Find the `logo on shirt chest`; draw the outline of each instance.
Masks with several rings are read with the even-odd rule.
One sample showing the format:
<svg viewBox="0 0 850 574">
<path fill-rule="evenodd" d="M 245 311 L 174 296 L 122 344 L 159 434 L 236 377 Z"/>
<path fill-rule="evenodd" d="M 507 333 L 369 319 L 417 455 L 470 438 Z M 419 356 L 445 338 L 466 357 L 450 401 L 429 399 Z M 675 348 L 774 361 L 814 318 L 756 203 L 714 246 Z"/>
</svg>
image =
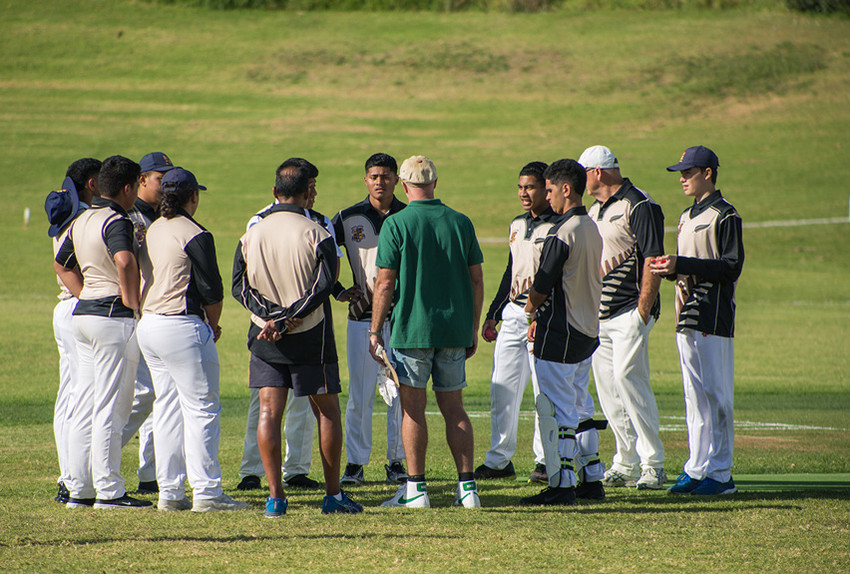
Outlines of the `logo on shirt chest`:
<svg viewBox="0 0 850 574">
<path fill-rule="evenodd" d="M 509 243 L 512 244 L 514 243 L 517 233 L 517 232 L 515 229 L 511 234 L 510 236 Z"/>
<path fill-rule="evenodd" d="M 351 228 L 351 239 L 354 241 L 359 243 L 365 239 L 365 234 L 363 225 L 358 225 Z"/>
</svg>

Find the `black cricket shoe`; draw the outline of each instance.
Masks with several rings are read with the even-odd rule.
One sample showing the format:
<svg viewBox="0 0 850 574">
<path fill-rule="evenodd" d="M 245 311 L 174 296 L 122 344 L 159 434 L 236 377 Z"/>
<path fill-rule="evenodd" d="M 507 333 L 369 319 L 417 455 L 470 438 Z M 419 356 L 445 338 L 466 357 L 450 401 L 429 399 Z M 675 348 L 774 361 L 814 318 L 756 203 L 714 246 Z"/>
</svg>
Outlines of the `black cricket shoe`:
<svg viewBox="0 0 850 574">
<path fill-rule="evenodd" d="M 96 499 L 93 506 L 96 509 L 133 509 L 154 507 L 153 506 L 152 502 L 138 499 L 131 497 L 125 493 L 123 496 L 112 499 Z"/>
<path fill-rule="evenodd" d="M 473 475 L 476 480 L 497 479 L 505 479 L 515 477 L 515 471 L 511 460 L 503 469 L 494 469 L 482 464 L 476 468 Z"/>
<path fill-rule="evenodd" d="M 139 494 L 155 494 L 159 492 L 158 484 L 156 480 L 152 481 L 140 481 L 136 492 Z"/>
<path fill-rule="evenodd" d="M 54 500 L 61 504 L 67 504 L 70 498 L 70 494 L 63 481 L 58 481 L 58 492 Z"/>
<path fill-rule="evenodd" d="M 548 484 L 548 476 L 545 465 L 541 463 L 536 463 L 535 469 L 529 476 L 528 483 L 537 483 Z"/>
<path fill-rule="evenodd" d="M 94 498 L 75 498 L 69 496 L 68 500 L 66 504 L 66 508 L 90 508 L 94 506 L 96 499 Z"/>
<path fill-rule="evenodd" d="M 297 474 L 285 480 L 283 484 L 288 488 L 305 489 L 320 489 L 320 483 L 310 478 L 305 474 Z"/>
<path fill-rule="evenodd" d="M 576 491 L 575 487 L 562 488 L 560 487 L 548 487 L 536 495 L 519 499 L 520 504 L 525 505 L 560 506 L 571 506 L 576 504 Z"/>
<path fill-rule="evenodd" d="M 591 482 L 581 482 L 576 488 L 576 497 L 582 499 L 596 500 L 600 501 L 605 500 L 605 495 L 604 488 L 601 481 L 593 481 Z"/>
<path fill-rule="evenodd" d="M 261 488 L 261 480 L 259 476 L 253 475 L 244 476 L 237 486 L 237 490 L 243 491 L 259 489 Z"/>
</svg>

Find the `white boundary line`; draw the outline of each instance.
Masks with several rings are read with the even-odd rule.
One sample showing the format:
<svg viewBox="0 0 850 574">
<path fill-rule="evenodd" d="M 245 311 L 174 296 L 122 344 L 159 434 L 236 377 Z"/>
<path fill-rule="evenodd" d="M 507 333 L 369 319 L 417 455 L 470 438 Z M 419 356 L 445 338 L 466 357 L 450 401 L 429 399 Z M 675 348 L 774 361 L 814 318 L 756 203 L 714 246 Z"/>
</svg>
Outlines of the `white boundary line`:
<svg viewBox="0 0 850 574">
<path fill-rule="evenodd" d="M 845 432 L 848 430 L 842 428 L 768 422 L 746 421 L 738 420 L 733 423 L 736 430 L 767 430 L 790 431 L 815 431 L 819 430 Z M 677 422 L 670 424 L 662 424 L 659 430 L 666 431 L 682 431 L 687 430 L 685 422 L 686 418 L 681 416 L 663 416 L 659 418 L 675 421 L 682 421 L 681 423 Z M 469 418 L 490 418 L 490 412 L 488 411 L 467 411 Z M 535 412 L 527 409 L 519 413 L 520 420 L 533 420 Z M 440 411 L 426 411 L 426 415 L 431 416 L 441 416 Z"/>
<path fill-rule="evenodd" d="M 804 219 L 796 220 L 772 221 L 743 223 L 743 228 L 764 228 L 787 227 L 833 224 L 844 223 L 850 223 L 850 218 L 846 217 Z M 478 239 L 479 243 L 490 244 L 502 244 L 507 243 L 507 238 L 502 237 L 498 238 L 492 237 L 482 237 Z M 675 232 L 677 227 L 665 227 L 665 232 Z"/>
</svg>

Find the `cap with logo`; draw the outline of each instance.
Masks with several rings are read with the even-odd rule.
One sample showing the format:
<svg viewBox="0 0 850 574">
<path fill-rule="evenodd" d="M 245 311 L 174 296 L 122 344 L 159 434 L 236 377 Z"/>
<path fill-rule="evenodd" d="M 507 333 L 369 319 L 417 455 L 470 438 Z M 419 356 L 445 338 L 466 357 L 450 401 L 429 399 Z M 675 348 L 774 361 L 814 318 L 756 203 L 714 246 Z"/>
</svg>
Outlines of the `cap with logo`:
<svg viewBox="0 0 850 574">
<path fill-rule="evenodd" d="M 74 218 L 80 212 L 80 205 L 78 192 L 74 183 L 70 177 L 66 177 L 60 190 L 50 192 L 45 201 L 44 208 L 50 223 L 48 234 L 50 237 L 54 237 L 60 233 Z"/>
<path fill-rule="evenodd" d="M 175 167 L 164 175 L 161 182 L 163 192 L 167 193 L 184 190 L 207 190 L 205 186 L 199 184 L 195 176 L 191 172 L 180 167 Z"/>
<path fill-rule="evenodd" d="M 404 161 L 399 171 L 399 176 L 404 182 L 415 185 L 427 185 L 437 180 L 437 174 L 436 169 L 433 163 L 428 157 L 421 156 L 412 156 Z"/>
<path fill-rule="evenodd" d="M 174 169 L 176 167 L 167 155 L 161 152 L 153 152 L 144 156 L 139 163 L 142 173 L 153 171 L 164 173 Z"/>
<path fill-rule="evenodd" d="M 709 148 L 702 146 L 695 146 L 686 149 L 680 159 L 679 163 L 666 168 L 669 171 L 674 172 L 687 170 L 694 167 L 717 169 L 719 165 L 719 160 L 716 154 Z"/>
<path fill-rule="evenodd" d="M 600 145 L 596 145 L 586 149 L 581 155 L 577 162 L 587 170 L 596 168 L 605 169 L 619 168 L 619 163 L 617 158 L 609 148 Z"/>
</svg>

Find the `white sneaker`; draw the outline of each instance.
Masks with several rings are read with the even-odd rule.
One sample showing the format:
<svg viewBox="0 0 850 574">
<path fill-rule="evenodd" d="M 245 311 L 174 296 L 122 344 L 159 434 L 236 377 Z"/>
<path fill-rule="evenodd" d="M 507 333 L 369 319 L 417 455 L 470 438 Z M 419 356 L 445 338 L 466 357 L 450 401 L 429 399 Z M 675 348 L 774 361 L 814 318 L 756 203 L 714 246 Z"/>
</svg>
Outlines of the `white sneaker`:
<svg viewBox="0 0 850 574">
<path fill-rule="evenodd" d="M 232 499 L 229 495 L 223 493 L 217 497 L 210 499 L 201 499 L 195 498 L 192 508 L 193 512 L 215 512 L 220 511 L 243 510 L 247 509 L 249 505 L 245 502 Z"/>
<path fill-rule="evenodd" d="M 603 486 L 608 487 L 635 487 L 637 480 L 627 475 L 613 469 L 609 469 L 604 474 L 602 481 Z"/>
<path fill-rule="evenodd" d="M 416 508 L 430 508 L 430 503 L 425 482 L 408 482 L 399 486 L 396 494 L 388 500 L 383 502 L 381 506 Z"/>
<path fill-rule="evenodd" d="M 457 506 L 462 506 L 465 508 L 480 508 L 481 504 L 477 489 L 477 483 L 473 480 L 471 481 L 462 481 L 458 483 L 454 505 Z"/>
<path fill-rule="evenodd" d="M 663 468 L 659 469 L 649 468 L 642 471 L 641 476 L 636 482 L 636 488 L 639 490 L 644 490 L 648 489 L 655 490 L 659 490 L 663 489 L 667 479 L 667 475 Z"/>
<path fill-rule="evenodd" d="M 160 511 L 179 511 L 192 509 L 192 502 L 185 496 L 182 498 L 177 500 L 165 499 L 160 497 L 158 501 L 157 508 Z"/>
</svg>

